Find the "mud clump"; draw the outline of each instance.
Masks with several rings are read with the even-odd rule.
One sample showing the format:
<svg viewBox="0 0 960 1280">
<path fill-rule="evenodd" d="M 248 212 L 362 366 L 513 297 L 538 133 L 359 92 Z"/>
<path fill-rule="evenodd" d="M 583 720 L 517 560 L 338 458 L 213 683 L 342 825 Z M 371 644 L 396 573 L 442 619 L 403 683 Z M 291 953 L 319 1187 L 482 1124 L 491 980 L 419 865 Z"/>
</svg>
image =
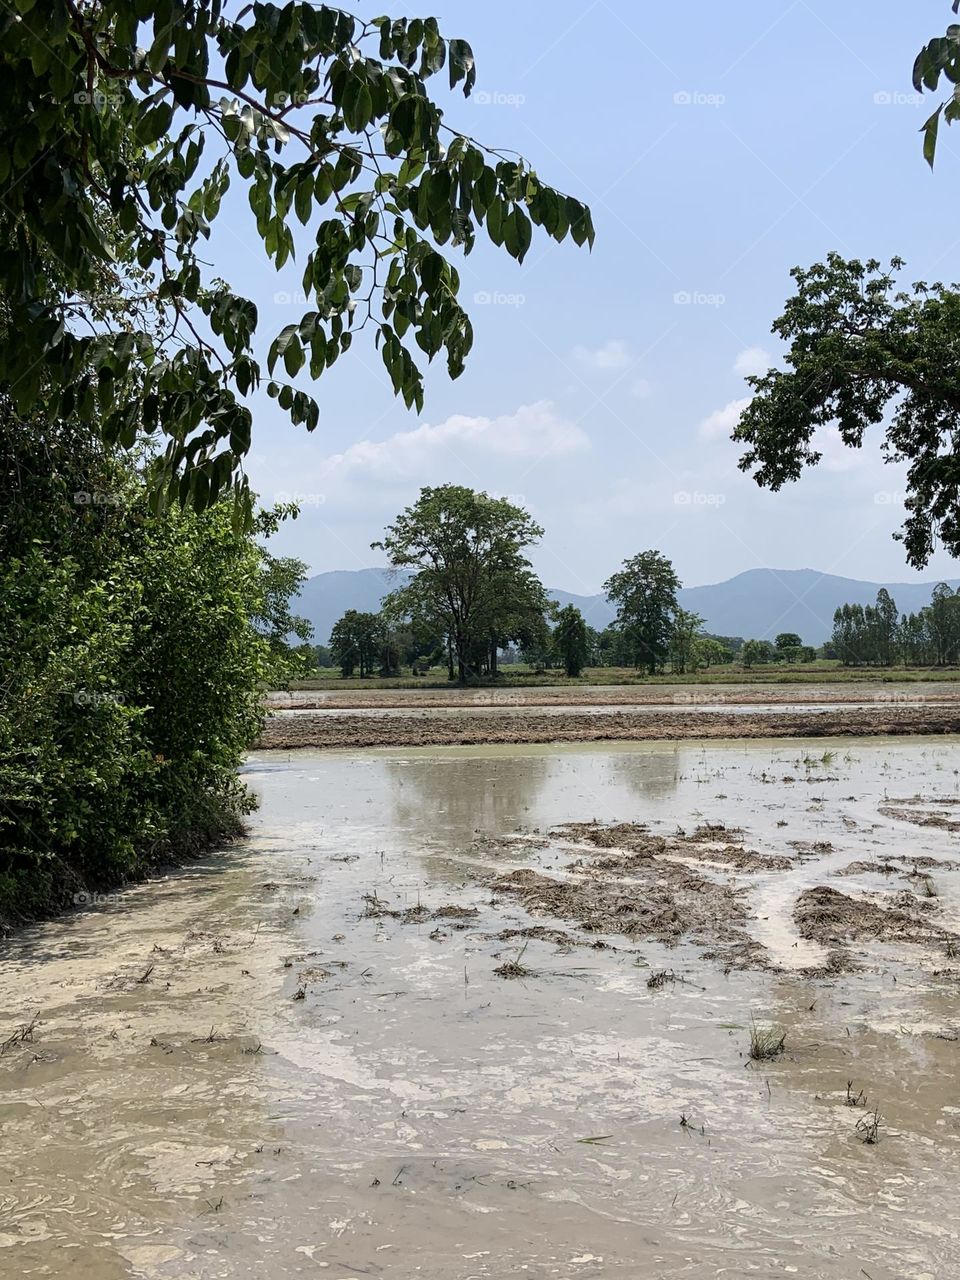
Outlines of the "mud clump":
<svg viewBox="0 0 960 1280">
<path fill-rule="evenodd" d="M 423 923 L 430 920 L 463 921 L 476 918 L 479 914 L 478 909 L 457 904 L 448 904 L 432 909 L 421 903 L 415 906 L 402 909 L 391 907 L 374 893 L 363 895 L 364 907 L 361 917 L 377 919 L 387 918 L 397 920 L 405 924 Z"/>
<path fill-rule="evenodd" d="M 612 945 L 600 939 L 578 939 L 567 931 L 542 925 L 535 925 L 521 928 L 507 928 L 494 935 L 498 941 L 509 941 L 515 939 L 537 940 L 551 943 L 567 953 L 577 947 L 588 947 L 595 950 L 617 950 Z"/>
<path fill-rule="evenodd" d="M 791 869 L 795 863 L 784 855 L 769 855 L 742 848 L 743 831 L 720 823 L 698 825 L 691 834 L 680 831 L 672 838 L 651 834 L 644 824 L 623 823 L 607 825 L 595 823 L 568 823 L 556 830 L 555 834 L 600 848 L 612 851 L 610 856 L 594 862 L 595 870 L 627 872 L 650 860 L 672 856 L 726 865 L 747 872 Z"/>
<path fill-rule="evenodd" d="M 930 907 L 909 893 L 898 893 L 890 907 L 884 907 L 867 897 L 853 897 L 829 886 L 818 886 L 802 892 L 794 908 L 793 917 L 802 938 L 836 947 L 854 940 L 868 939 L 893 944 L 910 943 L 920 945 L 960 944 L 960 936 L 926 918 Z"/>
<path fill-rule="evenodd" d="M 764 964 L 765 949 L 750 938 L 747 929 L 749 919 L 742 892 L 710 880 L 680 863 L 651 859 L 642 878 L 625 884 L 585 869 L 574 879 L 560 880 L 529 869 L 516 870 L 495 880 L 492 888 L 499 894 L 515 896 L 531 914 L 546 914 L 578 924 L 587 933 L 620 934 L 632 939 L 651 939 L 672 947 L 685 940 L 710 946 L 711 954 L 733 968 Z"/>
<path fill-rule="evenodd" d="M 865 874 L 880 874 L 884 875 L 905 874 L 903 869 L 892 863 L 887 861 L 854 860 L 834 873 L 839 877 L 850 877 Z"/>
<path fill-rule="evenodd" d="M 894 800 L 879 807 L 879 813 L 884 816 L 907 822 L 919 827 L 940 829 L 950 832 L 960 831 L 960 821 L 955 817 L 935 812 L 932 808 L 916 809 L 917 805 L 944 807 L 955 805 L 957 801 L 955 797 L 939 798 L 912 797 L 908 799 Z"/>
</svg>

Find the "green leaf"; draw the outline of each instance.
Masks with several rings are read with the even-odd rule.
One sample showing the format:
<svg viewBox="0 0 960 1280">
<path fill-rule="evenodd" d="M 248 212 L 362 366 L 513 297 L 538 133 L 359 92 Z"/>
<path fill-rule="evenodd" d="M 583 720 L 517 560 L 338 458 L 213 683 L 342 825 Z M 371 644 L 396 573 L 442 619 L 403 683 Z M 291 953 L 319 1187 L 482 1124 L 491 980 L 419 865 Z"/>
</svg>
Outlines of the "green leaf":
<svg viewBox="0 0 960 1280">
<path fill-rule="evenodd" d="M 923 155 L 932 170 L 934 165 L 940 118 L 946 104 L 941 104 L 933 114 L 925 123 L 921 129 L 924 135 L 923 146 Z"/>
</svg>

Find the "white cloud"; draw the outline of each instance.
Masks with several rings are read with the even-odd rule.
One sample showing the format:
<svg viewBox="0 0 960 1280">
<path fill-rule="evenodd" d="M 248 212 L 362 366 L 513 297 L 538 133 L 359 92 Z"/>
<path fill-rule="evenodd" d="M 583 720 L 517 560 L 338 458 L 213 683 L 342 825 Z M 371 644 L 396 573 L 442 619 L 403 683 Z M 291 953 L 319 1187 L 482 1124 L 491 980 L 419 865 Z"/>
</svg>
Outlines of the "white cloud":
<svg viewBox="0 0 960 1280">
<path fill-rule="evenodd" d="M 730 402 L 721 409 L 715 411 L 709 415 L 699 424 L 698 435 L 701 440 L 711 440 L 729 437 L 736 426 L 741 415 L 751 402 L 752 397 L 745 397 Z"/>
<path fill-rule="evenodd" d="M 592 370 L 603 371 L 621 370 L 628 367 L 633 361 L 627 343 L 621 339 L 611 339 L 595 349 L 579 345 L 574 348 L 573 355 L 578 362 Z"/>
<path fill-rule="evenodd" d="M 482 458 L 539 458 L 564 456 L 590 448 L 590 439 L 579 426 L 560 417 L 551 401 L 539 401 L 518 408 L 514 413 L 498 417 L 454 415 L 435 425 L 425 423 L 410 431 L 397 433 L 382 441 L 363 440 L 324 461 L 324 473 L 361 473 L 365 475 L 404 479 L 419 475 L 439 456 Z"/>
<path fill-rule="evenodd" d="M 770 353 L 760 346 L 752 346 L 741 351 L 737 357 L 734 366 L 734 372 L 740 376 L 761 375 L 767 372 L 773 362 Z"/>
<path fill-rule="evenodd" d="M 887 473 L 882 456 L 872 449 L 854 449 L 845 445 L 838 428 L 833 426 L 824 426 L 816 430 L 811 441 L 812 447 L 822 455 L 821 466 L 827 471 L 837 473 L 856 471 L 864 473 L 880 482 Z"/>
</svg>

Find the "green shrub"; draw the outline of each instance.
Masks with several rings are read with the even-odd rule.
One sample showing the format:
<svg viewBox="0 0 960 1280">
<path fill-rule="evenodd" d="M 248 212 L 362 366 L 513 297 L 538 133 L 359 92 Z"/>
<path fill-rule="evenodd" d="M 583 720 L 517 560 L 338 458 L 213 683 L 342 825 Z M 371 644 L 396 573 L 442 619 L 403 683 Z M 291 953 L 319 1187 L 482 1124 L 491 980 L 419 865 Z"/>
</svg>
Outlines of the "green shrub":
<svg viewBox="0 0 960 1280">
<path fill-rule="evenodd" d="M 236 777 L 236 767 L 262 721 L 261 688 L 277 678 L 278 646 L 250 620 L 264 617 L 265 576 L 270 560 L 255 538 L 235 533 L 230 505 L 219 503 L 201 514 L 177 509 L 151 514 L 139 473 L 131 462 L 110 456 L 90 433 L 63 424 L 34 428 L 0 411 L 0 924 L 40 915 L 69 904 L 84 890 L 100 890 L 142 876 L 159 863 L 179 858 L 240 830 L 253 801 Z"/>
</svg>

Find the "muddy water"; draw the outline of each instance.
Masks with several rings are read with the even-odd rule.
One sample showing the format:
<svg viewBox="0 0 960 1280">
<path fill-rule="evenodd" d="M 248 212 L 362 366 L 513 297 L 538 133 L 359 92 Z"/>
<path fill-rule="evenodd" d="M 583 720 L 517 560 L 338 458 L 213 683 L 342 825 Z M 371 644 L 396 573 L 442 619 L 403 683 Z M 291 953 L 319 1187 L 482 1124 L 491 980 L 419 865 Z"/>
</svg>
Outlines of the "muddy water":
<svg viewBox="0 0 960 1280">
<path fill-rule="evenodd" d="M 814 980 L 800 971 L 819 957 L 796 933 L 790 903 L 808 885 L 838 883 L 846 893 L 877 890 L 879 874 L 839 875 L 852 861 L 874 862 L 883 853 L 953 857 L 957 833 L 879 812 L 918 793 L 949 801 L 960 796 L 960 746 L 947 740 L 837 743 L 486 748 L 374 753 L 274 753 L 250 760 L 248 779 L 264 802 L 247 842 L 198 868 L 133 890 L 81 914 L 25 932 L 6 946 L 0 965 L 0 1041 L 39 1015 L 34 1031 L 0 1056 L 0 1275 L 100 1277 L 443 1277 L 836 1277 L 925 1280 L 960 1274 L 955 1229 L 960 1112 L 957 1078 L 958 979 L 946 958 L 919 948 L 858 944 L 860 971 Z M 483 878 L 526 865 L 561 874 L 570 852 L 535 835 L 562 821 L 643 821 L 662 831 L 720 821 L 744 826 L 750 847 L 781 854 L 795 841 L 831 843 L 828 855 L 739 879 L 756 907 L 756 932 L 779 971 L 723 972 L 692 949 L 607 937 L 607 949 L 530 941 L 520 958 L 528 976 L 509 982 L 493 972 L 520 949 L 491 935 L 531 923 L 518 903 L 492 900 Z M 788 1030 L 786 1055 L 757 1067 L 746 1058 L 750 1016 Z M 938 865 L 934 909 L 943 924 L 960 924 L 960 876 Z M 863 1109 L 845 1105 L 849 1079 L 886 1117 L 877 1146 L 856 1140 Z M 454 904 L 479 914 L 408 923 L 384 912 Z M 652 990 L 647 978 L 666 967 L 683 979 Z M 510 832 L 532 837 L 504 845 L 494 839 Z"/>
</svg>

